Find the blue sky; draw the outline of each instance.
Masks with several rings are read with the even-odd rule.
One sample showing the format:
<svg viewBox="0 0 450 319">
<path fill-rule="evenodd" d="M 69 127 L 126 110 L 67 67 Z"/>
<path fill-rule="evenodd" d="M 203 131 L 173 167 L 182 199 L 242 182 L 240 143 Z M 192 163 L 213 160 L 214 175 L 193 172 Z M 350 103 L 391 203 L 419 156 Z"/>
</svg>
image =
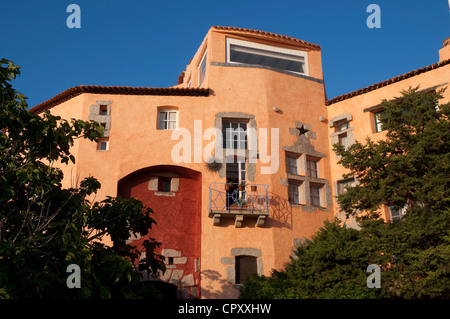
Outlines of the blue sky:
<svg viewBox="0 0 450 319">
<path fill-rule="evenodd" d="M 184 70 L 211 26 L 216 25 L 248 28 L 277 33 L 319 44 L 322 49 L 322 59 L 325 82 L 328 99 L 437 62 L 443 40 L 450 36 L 450 17 L 448 0 L 417 0 L 289 1 L 239 0 L 211 1 L 73 0 L 28 0 L 3 2 L 1 6 L 0 29 L 3 35 L 0 47 L 0 56 L 11 60 L 21 67 L 22 76 L 14 83 L 15 88 L 27 96 L 30 108 L 69 88 L 80 85 L 90 85 L 156 87 L 168 87 L 177 84 L 178 75 Z M 69 14 L 65 11 L 70 3 L 78 4 L 81 9 L 81 29 L 69 29 L 65 23 Z M 372 3 L 379 5 L 381 12 L 381 29 L 371 29 L 367 27 L 367 6 Z"/>
</svg>

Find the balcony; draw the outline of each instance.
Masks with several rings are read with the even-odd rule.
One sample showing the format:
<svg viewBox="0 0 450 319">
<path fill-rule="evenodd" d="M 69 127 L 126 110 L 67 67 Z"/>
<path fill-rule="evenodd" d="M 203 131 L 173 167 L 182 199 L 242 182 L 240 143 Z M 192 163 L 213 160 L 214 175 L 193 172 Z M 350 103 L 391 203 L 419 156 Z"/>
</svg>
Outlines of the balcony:
<svg viewBox="0 0 450 319">
<path fill-rule="evenodd" d="M 209 188 L 209 217 L 213 217 L 213 225 L 220 225 L 221 218 L 234 218 L 235 222 L 235 227 L 242 227 L 244 218 L 256 218 L 256 226 L 261 227 L 264 225 L 266 219 L 269 214 L 270 203 L 269 190 L 269 185 L 263 184 L 250 184 L 240 185 L 237 183 L 226 183 L 212 182 Z"/>
</svg>

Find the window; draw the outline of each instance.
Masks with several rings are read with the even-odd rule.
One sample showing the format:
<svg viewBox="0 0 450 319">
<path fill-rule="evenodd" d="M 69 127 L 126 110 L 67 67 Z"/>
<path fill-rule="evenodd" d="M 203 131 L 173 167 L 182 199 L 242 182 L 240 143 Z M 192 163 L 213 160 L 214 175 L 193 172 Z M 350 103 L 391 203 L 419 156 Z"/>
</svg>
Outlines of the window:
<svg viewBox="0 0 450 319">
<path fill-rule="evenodd" d="M 247 149 L 247 123 L 245 122 L 223 121 L 222 126 L 223 141 L 223 145 L 225 148 L 238 149 Z"/>
<path fill-rule="evenodd" d="M 404 208 L 400 208 L 395 206 L 389 206 L 389 210 L 391 217 L 391 221 L 394 222 L 398 221 L 402 218 L 405 213 L 406 210 Z"/>
<path fill-rule="evenodd" d="M 346 188 L 349 187 L 354 187 L 356 183 L 354 178 L 350 179 L 341 181 L 338 182 L 338 195 L 340 195 L 346 192 Z"/>
<path fill-rule="evenodd" d="M 299 174 L 298 165 L 298 157 L 289 155 L 286 155 L 286 167 L 287 173 L 298 175 Z"/>
<path fill-rule="evenodd" d="M 163 111 L 159 111 L 158 120 L 158 129 L 163 130 L 173 130 L 177 129 L 177 118 L 178 112 L 173 110 L 161 110 Z"/>
<path fill-rule="evenodd" d="M 343 122 L 338 122 L 336 126 L 338 131 L 343 131 L 349 128 L 349 122 L 347 121 L 341 121 Z"/>
<path fill-rule="evenodd" d="M 100 105 L 99 110 L 99 115 L 103 115 L 104 116 L 108 115 L 107 112 L 108 114 L 107 109 L 108 109 L 107 105 Z"/>
<path fill-rule="evenodd" d="M 109 140 L 107 139 L 100 139 L 97 144 L 97 151 L 108 151 L 109 147 Z"/>
<path fill-rule="evenodd" d="M 253 274 L 257 273 L 257 264 L 256 257 L 250 256 L 236 256 L 235 259 L 235 283 L 238 284 L 244 284 L 248 277 L 249 277 Z"/>
<path fill-rule="evenodd" d="M 264 66 L 285 71 L 289 71 L 301 74 L 308 75 L 307 53 L 303 51 L 278 47 L 274 46 L 239 40 L 235 39 L 227 39 L 227 62 L 247 64 Z"/>
<path fill-rule="evenodd" d="M 158 179 L 158 191 L 161 192 L 170 192 L 171 190 L 171 178 L 161 177 L 159 178 Z"/>
<path fill-rule="evenodd" d="M 206 50 L 203 56 L 199 65 L 199 86 L 201 85 L 205 76 L 206 70 L 206 63 L 207 53 Z"/>
<path fill-rule="evenodd" d="M 310 204 L 316 206 L 321 206 L 321 191 L 322 187 L 317 185 L 310 185 Z"/>
<path fill-rule="evenodd" d="M 383 124 L 381 120 L 380 121 L 380 116 L 383 116 L 384 114 L 383 110 L 378 112 L 374 113 L 375 124 L 375 128 L 376 132 L 380 132 L 383 131 Z"/>
<path fill-rule="evenodd" d="M 342 133 L 344 134 L 339 134 L 338 139 L 339 137 L 339 145 L 341 145 L 345 147 L 346 149 L 349 145 L 348 144 L 348 138 L 347 133 Z"/>
<path fill-rule="evenodd" d="M 104 151 L 108 150 L 108 142 L 106 141 L 100 141 L 99 144 L 98 150 Z"/>
<path fill-rule="evenodd" d="M 235 158 L 234 161 L 226 164 L 226 176 L 227 182 L 231 182 L 235 184 L 236 185 L 242 182 L 246 182 L 246 164 L 245 159 L 239 159 Z"/>
<path fill-rule="evenodd" d="M 315 178 L 317 178 L 319 177 L 318 170 L 318 161 L 313 159 L 309 159 L 308 157 L 307 162 L 307 176 Z"/>
<path fill-rule="evenodd" d="M 288 185 L 288 199 L 290 203 L 296 204 L 300 204 L 300 183 L 296 182 L 292 182 L 290 181 Z"/>
<path fill-rule="evenodd" d="M 97 151 L 105 151 L 109 150 L 109 139 L 107 138 L 102 138 L 98 140 L 97 145 Z"/>
</svg>

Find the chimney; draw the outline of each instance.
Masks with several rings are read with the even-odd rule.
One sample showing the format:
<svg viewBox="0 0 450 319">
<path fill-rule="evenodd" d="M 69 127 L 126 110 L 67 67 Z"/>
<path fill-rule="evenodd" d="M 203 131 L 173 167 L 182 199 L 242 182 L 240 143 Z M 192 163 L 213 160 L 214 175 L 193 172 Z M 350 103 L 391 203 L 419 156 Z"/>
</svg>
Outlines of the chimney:
<svg viewBox="0 0 450 319">
<path fill-rule="evenodd" d="M 439 51 L 439 60 L 440 62 L 446 60 L 450 59 L 450 37 L 443 41 L 443 46 Z"/>
</svg>

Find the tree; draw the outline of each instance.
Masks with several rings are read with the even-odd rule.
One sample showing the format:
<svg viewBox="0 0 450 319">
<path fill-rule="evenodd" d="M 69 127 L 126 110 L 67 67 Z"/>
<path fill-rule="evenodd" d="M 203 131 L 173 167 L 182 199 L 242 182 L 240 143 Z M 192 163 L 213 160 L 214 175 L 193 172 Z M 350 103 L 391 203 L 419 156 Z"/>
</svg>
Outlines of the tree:
<svg viewBox="0 0 450 319">
<path fill-rule="evenodd" d="M 28 111 L 25 97 L 12 87 L 11 81 L 20 75 L 20 68 L 4 58 L 0 62 L 0 168 L 0 298 L 122 298 L 157 297 L 156 291 L 140 282 L 139 271 L 146 271 L 155 275 L 159 270 L 164 270 L 163 257 L 156 254 L 155 249 L 161 244 L 152 238 L 145 241 L 145 256 L 133 246 L 124 244 L 131 234 L 148 235 L 155 220 L 151 217 L 152 211 L 137 200 L 109 197 L 100 202 L 92 202 L 88 199 L 100 188 L 100 183 L 93 177 L 84 178 L 76 187 L 66 189 L 62 187 L 63 172 L 53 165 L 58 162 L 67 163 L 76 161 L 70 150 L 76 138 L 85 138 L 96 142 L 103 134 L 103 129 L 99 124 L 75 119 L 68 121 L 46 112 L 39 116 Z M 80 267 L 81 289 L 69 289 L 67 283 L 68 276 L 67 267 L 73 263 Z M 114 244 L 111 248 L 100 242 L 102 236 L 109 236 Z"/>
<path fill-rule="evenodd" d="M 418 205 L 434 210 L 439 211 L 450 206 L 450 131 L 450 103 L 440 105 L 437 111 L 436 106 L 442 97 L 443 89 L 437 92 L 423 93 L 418 92 L 418 88 L 410 89 L 402 92 L 402 96 L 389 101 L 383 100 L 381 104 L 384 110 L 380 119 L 382 123 L 382 128 L 387 131 L 385 140 L 374 142 L 368 137 L 365 144 L 358 141 L 346 150 L 342 145 L 334 144 L 334 149 L 341 158 L 339 163 L 349 170 L 347 177 L 355 177 L 360 184 L 355 187 L 349 188 L 345 193 L 338 196 L 338 200 L 341 210 L 350 215 L 357 215 L 361 212 L 366 212 L 373 217 L 378 217 L 380 207 L 384 204 L 400 207 L 412 207 Z"/>
<path fill-rule="evenodd" d="M 357 142 L 347 149 L 339 145 L 334 145 L 334 149 L 341 158 L 339 163 L 349 170 L 345 178 L 354 177 L 360 184 L 349 188 L 337 198 L 341 210 L 349 216 L 356 216 L 360 224 L 360 230 L 350 229 L 336 221 L 327 223 L 310 241 L 299 247 L 288 265 L 281 271 L 273 270 L 270 277 L 252 276 L 241 290 L 241 298 L 450 298 L 450 151 L 450 124 L 449 120 L 450 103 L 442 104 L 436 109 L 437 103 L 442 96 L 443 90 L 438 92 L 422 93 L 417 88 L 402 92 L 402 96 L 389 101 L 383 100 L 384 114 L 381 118 L 387 139 L 375 142 L 368 138 L 365 144 Z M 406 214 L 399 222 L 387 223 L 380 218 L 380 209 L 384 204 L 406 209 Z M 381 289 L 369 289 L 366 284 L 368 274 L 364 271 L 369 264 L 379 265 L 381 272 Z"/>
<path fill-rule="evenodd" d="M 368 138 L 365 144 L 357 142 L 346 150 L 337 144 L 333 147 L 341 158 L 339 163 L 349 170 L 347 177 L 354 176 L 360 184 L 348 189 L 345 193 L 338 196 L 340 207 L 346 214 L 366 218 L 378 217 L 380 208 L 385 205 L 406 210 L 406 215 L 400 223 L 373 226 L 370 222 L 365 224 L 365 232 L 372 237 L 372 245 L 376 246 L 377 257 L 384 256 L 380 262 L 384 269 L 385 287 L 389 287 L 390 291 L 383 291 L 383 296 L 396 296 L 410 298 L 450 298 L 450 248 L 449 244 L 450 234 L 450 103 L 438 104 L 446 89 L 426 93 L 420 92 L 418 87 L 402 92 L 401 96 L 389 101 L 385 100 L 381 103 L 384 111 L 381 117 L 382 128 L 387 131 L 385 140 L 374 142 Z"/>
<path fill-rule="evenodd" d="M 240 298 L 285 299 L 359 299 L 376 298 L 380 291 L 369 289 L 366 284 L 367 276 L 365 271 L 369 263 L 369 256 L 365 250 L 364 238 L 359 231 L 342 225 L 338 220 L 325 222 L 323 227 L 315 234 L 312 239 L 299 246 L 285 269 L 280 271 L 273 270 L 270 277 L 252 275 L 241 290 Z"/>
</svg>

